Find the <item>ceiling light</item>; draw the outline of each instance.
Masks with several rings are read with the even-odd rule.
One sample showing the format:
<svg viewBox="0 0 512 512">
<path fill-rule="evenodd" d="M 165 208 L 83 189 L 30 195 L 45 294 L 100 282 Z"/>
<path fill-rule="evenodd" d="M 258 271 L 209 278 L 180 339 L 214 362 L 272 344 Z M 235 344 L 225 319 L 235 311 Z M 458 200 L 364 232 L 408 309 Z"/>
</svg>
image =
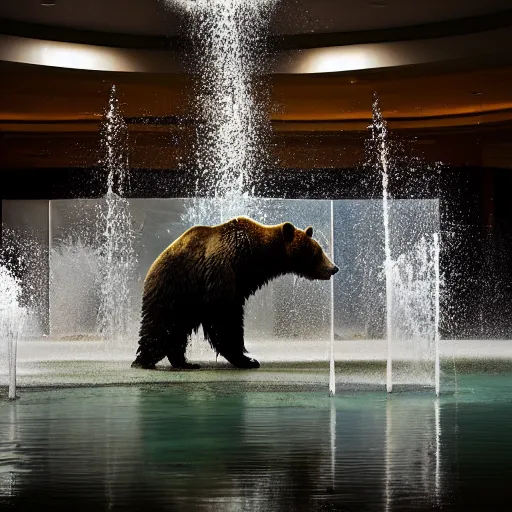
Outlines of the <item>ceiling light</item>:
<svg viewBox="0 0 512 512">
<path fill-rule="evenodd" d="M 41 6 L 48 7 L 54 6 L 56 5 L 56 1 L 46 0 L 41 0 Z"/>
<path fill-rule="evenodd" d="M 320 48 L 312 50 L 301 62 L 297 70 L 300 73 L 324 73 L 346 71 L 353 71 L 361 69 L 366 69 L 378 63 L 379 59 L 379 55 L 374 52 L 368 51 L 361 45 L 352 45 L 354 46 L 336 47 Z"/>
</svg>

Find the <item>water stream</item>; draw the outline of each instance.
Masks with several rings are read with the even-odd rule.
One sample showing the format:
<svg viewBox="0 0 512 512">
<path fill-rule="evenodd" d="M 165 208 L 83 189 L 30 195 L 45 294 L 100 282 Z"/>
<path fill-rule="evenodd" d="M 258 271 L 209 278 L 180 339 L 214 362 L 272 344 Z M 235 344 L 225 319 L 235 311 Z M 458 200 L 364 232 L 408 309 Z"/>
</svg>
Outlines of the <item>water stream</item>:
<svg viewBox="0 0 512 512">
<path fill-rule="evenodd" d="M 392 283 L 393 261 L 391 255 L 389 224 L 388 185 L 389 180 L 388 165 L 388 146 L 386 141 L 387 135 L 387 126 L 380 109 L 378 96 L 375 94 L 372 112 L 373 112 L 372 137 L 378 141 L 379 161 L 380 159 L 382 178 L 382 208 L 384 232 L 384 239 L 385 255 L 384 266 L 386 285 L 386 326 L 387 348 L 386 388 L 388 393 L 392 392 L 393 385 L 392 376 L 392 355 L 393 323 L 392 318 L 393 306 Z"/>
<path fill-rule="evenodd" d="M 115 86 L 112 86 L 108 107 L 105 113 L 103 132 L 104 159 L 102 163 L 107 175 L 107 192 L 105 196 L 105 202 L 98 204 L 100 233 L 99 232 L 98 248 L 102 272 L 100 292 L 100 301 L 98 315 L 98 332 L 105 341 L 117 342 L 126 339 L 130 331 L 132 287 L 137 260 L 134 246 L 135 234 L 128 201 L 124 196 L 129 180 L 128 143 L 128 130 L 121 111 Z"/>
<path fill-rule="evenodd" d="M 0 264 L 0 351 L 4 353 L 5 357 L 0 358 L 7 361 L 8 371 L 8 399 L 16 399 L 16 357 L 18 340 L 22 331 L 26 313 L 25 308 L 20 305 L 22 289 L 19 279 L 15 278 L 6 266 Z"/>
</svg>

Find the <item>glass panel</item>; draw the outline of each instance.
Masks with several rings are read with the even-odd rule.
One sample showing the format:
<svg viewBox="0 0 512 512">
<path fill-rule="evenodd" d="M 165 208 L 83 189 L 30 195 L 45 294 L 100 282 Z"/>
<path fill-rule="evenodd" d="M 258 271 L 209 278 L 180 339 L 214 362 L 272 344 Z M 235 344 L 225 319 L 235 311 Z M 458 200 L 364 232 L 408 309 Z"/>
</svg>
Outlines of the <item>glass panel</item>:
<svg viewBox="0 0 512 512">
<path fill-rule="evenodd" d="M 391 252 L 393 261 L 392 286 L 393 309 L 392 322 L 393 327 L 391 351 L 393 362 L 393 382 L 399 384 L 434 384 L 435 332 L 435 295 L 436 283 L 434 233 L 439 233 L 439 200 L 392 200 L 389 209 Z"/>
<path fill-rule="evenodd" d="M 76 200 L 55 200 L 50 202 L 50 338 L 57 339 L 96 338 L 98 333 L 97 320 L 100 303 L 100 286 L 101 264 L 98 241 L 104 227 L 100 224 L 99 206 L 104 200 Z"/>
<path fill-rule="evenodd" d="M 386 378 L 387 341 L 386 324 L 386 278 L 384 270 L 384 237 L 382 200 L 342 200 L 334 202 L 334 255 L 340 270 L 334 281 L 334 293 L 336 354 L 341 382 L 357 382 L 382 385 Z M 389 205 L 390 239 L 391 254 L 394 264 L 391 278 L 392 288 L 392 336 L 393 384 L 433 384 L 434 372 L 434 346 L 435 278 L 433 233 L 439 233 L 439 200 L 390 200 Z M 374 361 L 362 369 L 361 361 Z"/>
<path fill-rule="evenodd" d="M 319 360 L 326 361 L 330 336 L 331 304 L 329 281 L 311 281 L 288 274 L 268 284 L 249 300 L 246 310 L 246 337 L 249 345 L 262 352 L 266 359 L 275 360 Z M 270 224 L 275 224 L 290 221 L 297 227 L 304 229 L 309 226 L 313 226 L 315 238 L 329 255 L 331 214 L 330 201 L 308 200 L 278 200 L 262 199 L 253 201 L 253 215 L 256 220 Z M 274 343 L 277 338 L 280 342 Z"/>
</svg>

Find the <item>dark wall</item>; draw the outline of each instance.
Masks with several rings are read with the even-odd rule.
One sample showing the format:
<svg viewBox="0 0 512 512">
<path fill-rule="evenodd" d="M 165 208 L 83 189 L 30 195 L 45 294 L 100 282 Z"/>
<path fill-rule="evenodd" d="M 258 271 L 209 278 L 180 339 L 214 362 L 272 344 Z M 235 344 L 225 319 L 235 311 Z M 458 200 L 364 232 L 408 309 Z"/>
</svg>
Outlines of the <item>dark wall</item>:
<svg viewBox="0 0 512 512">
<path fill-rule="evenodd" d="M 381 174 L 362 169 L 277 169 L 263 171 L 256 178 L 255 195 L 262 197 L 329 199 L 365 198 L 382 196 Z M 29 168 L 25 169 L 4 169 L 0 171 L 0 199 L 60 199 L 100 197 L 106 193 L 106 172 L 99 168 Z M 196 176 L 187 172 L 179 170 L 131 169 L 130 182 L 125 196 L 142 198 L 157 197 L 196 197 Z M 439 197 L 440 173 L 418 173 L 413 178 L 391 181 L 392 194 L 397 197 Z"/>
<path fill-rule="evenodd" d="M 443 325 L 444 334 L 463 338 L 512 338 L 512 202 L 509 195 L 512 190 L 512 174 L 509 170 L 476 168 L 472 169 L 447 169 L 440 185 L 442 241 L 441 265 L 444 276 Z"/>
</svg>

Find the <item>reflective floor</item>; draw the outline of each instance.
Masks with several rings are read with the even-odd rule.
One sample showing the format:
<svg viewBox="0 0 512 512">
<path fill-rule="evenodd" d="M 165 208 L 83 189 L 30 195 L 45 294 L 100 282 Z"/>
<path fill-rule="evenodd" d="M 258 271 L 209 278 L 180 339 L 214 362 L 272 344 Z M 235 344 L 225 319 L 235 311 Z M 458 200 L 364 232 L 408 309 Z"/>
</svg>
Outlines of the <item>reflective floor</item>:
<svg viewBox="0 0 512 512">
<path fill-rule="evenodd" d="M 394 393 L 388 397 L 383 391 L 340 391 L 334 399 L 327 396 L 325 387 L 254 382 L 154 383 L 121 387 L 22 389 L 16 402 L 0 401 L 0 510 L 10 510 L 275 511 L 326 511 L 511 510 L 512 484 L 512 373 L 458 375 L 455 392 L 446 393 L 437 400 L 431 390 Z"/>
</svg>

